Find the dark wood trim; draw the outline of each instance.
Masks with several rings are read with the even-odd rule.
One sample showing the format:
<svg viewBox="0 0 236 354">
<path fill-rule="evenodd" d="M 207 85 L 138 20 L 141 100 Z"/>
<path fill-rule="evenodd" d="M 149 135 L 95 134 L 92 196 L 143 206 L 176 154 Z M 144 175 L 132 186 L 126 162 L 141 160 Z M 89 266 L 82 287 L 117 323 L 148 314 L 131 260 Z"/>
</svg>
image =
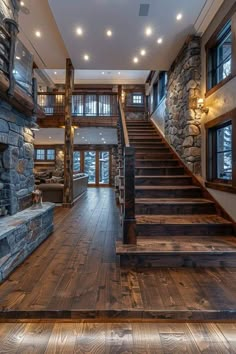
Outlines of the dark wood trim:
<svg viewBox="0 0 236 354">
<path fill-rule="evenodd" d="M 226 113 L 225 113 L 218 117 L 204 124 L 206 129 L 211 128 L 218 125 L 230 120 L 235 119 L 236 119 L 236 108 L 232 110 Z"/>
<path fill-rule="evenodd" d="M 230 74 L 230 75 L 226 77 L 226 78 L 221 81 L 216 85 L 210 89 L 206 91 L 205 96 L 207 98 L 217 91 L 218 90 L 225 85 L 234 78 L 235 78 L 236 74 Z M 207 84 L 206 89 L 208 86 L 208 78 L 207 80 Z M 208 77 L 207 72 L 206 70 L 206 77 Z M 207 65 L 208 67 L 208 64 Z"/>
<path fill-rule="evenodd" d="M 230 10 L 221 22 L 217 27 L 213 34 L 208 41 L 205 46 L 206 54 L 206 90 L 205 97 L 207 98 L 227 83 L 233 78 L 236 76 L 236 13 L 235 15 L 236 9 L 236 4 L 234 4 Z M 208 66 L 209 62 L 208 61 L 210 49 L 216 45 L 218 40 L 218 35 L 223 28 L 230 19 L 231 19 L 232 44 L 232 51 L 231 70 L 231 74 L 223 80 L 221 81 L 210 89 L 208 89 Z"/>
<path fill-rule="evenodd" d="M 206 181 L 205 184 L 206 187 L 208 188 L 217 190 L 225 192 L 230 193 L 236 194 L 236 187 L 234 187 L 231 185 L 229 185 L 221 183 L 210 182 Z"/>
</svg>

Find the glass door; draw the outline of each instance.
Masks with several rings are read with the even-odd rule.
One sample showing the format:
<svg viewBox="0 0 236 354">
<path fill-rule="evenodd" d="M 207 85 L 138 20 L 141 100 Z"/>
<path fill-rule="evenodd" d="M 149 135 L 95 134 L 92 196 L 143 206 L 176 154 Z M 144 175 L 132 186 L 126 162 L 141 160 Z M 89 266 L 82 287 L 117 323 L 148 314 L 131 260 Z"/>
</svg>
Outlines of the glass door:
<svg viewBox="0 0 236 354">
<path fill-rule="evenodd" d="M 96 184 L 96 151 L 85 151 L 84 154 L 84 171 L 87 175 L 88 173 L 88 183 L 91 184 Z"/>
<path fill-rule="evenodd" d="M 110 181 L 110 169 L 109 156 L 109 152 L 107 151 L 100 151 L 99 154 L 99 184 L 106 184 L 108 185 Z"/>
</svg>

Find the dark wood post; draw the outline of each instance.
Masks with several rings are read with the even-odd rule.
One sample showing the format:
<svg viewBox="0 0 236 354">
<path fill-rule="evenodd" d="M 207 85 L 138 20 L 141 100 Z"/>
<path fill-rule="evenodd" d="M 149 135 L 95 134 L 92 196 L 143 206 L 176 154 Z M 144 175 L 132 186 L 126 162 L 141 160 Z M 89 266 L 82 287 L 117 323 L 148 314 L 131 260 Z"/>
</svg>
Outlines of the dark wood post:
<svg viewBox="0 0 236 354">
<path fill-rule="evenodd" d="M 66 74 L 65 97 L 65 133 L 64 156 L 64 188 L 63 207 L 73 207 L 73 155 L 74 133 L 74 129 L 72 123 L 71 106 L 72 108 L 72 94 L 74 87 L 74 69 L 71 61 L 68 57 L 66 60 Z"/>
<path fill-rule="evenodd" d="M 136 244 L 136 231 L 135 208 L 135 151 L 134 147 L 125 147 L 124 150 L 124 207 L 123 230 L 123 244 Z"/>
</svg>

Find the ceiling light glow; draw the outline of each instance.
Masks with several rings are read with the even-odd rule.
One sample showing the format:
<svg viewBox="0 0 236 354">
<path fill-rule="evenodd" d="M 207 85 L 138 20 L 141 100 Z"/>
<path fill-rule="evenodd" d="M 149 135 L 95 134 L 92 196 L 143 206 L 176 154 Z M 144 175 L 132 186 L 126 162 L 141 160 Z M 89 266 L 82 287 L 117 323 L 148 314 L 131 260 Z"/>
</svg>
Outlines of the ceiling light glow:
<svg viewBox="0 0 236 354">
<path fill-rule="evenodd" d="M 152 34 L 152 28 L 151 27 L 147 27 L 145 31 L 146 36 L 151 36 Z"/>
<path fill-rule="evenodd" d="M 82 36 L 83 35 L 83 31 L 81 27 L 78 27 L 76 30 L 77 35 Z"/>
<path fill-rule="evenodd" d="M 102 74 L 103 75 L 106 73 L 103 71 Z"/>
<path fill-rule="evenodd" d="M 178 13 L 180 14 L 177 14 L 176 18 L 179 22 L 181 20 L 183 16 L 182 13 Z"/>
<path fill-rule="evenodd" d="M 134 63 L 138 63 L 139 61 L 138 57 L 134 57 L 133 60 Z"/>
<path fill-rule="evenodd" d="M 158 38 L 157 41 L 158 45 L 159 44 L 163 43 L 163 39 L 162 38 Z"/>
<path fill-rule="evenodd" d="M 58 72 L 54 71 L 54 75 L 57 75 L 57 73 Z"/>
<path fill-rule="evenodd" d="M 36 37 L 41 37 L 41 32 L 40 31 L 36 31 L 35 33 Z"/>
<path fill-rule="evenodd" d="M 108 37 L 111 37 L 113 33 L 112 32 L 110 29 L 109 30 L 108 29 L 106 33 Z"/>
<path fill-rule="evenodd" d="M 20 5 L 23 6 L 26 4 L 22 1 L 20 1 Z"/>
<path fill-rule="evenodd" d="M 121 72 L 118 72 L 118 75 L 121 75 Z"/>
<path fill-rule="evenodd" d="M 84 56 L 84 60 L 87 61 L 89 61 L 90 58 L 88 54 L 85 54 Z"/>
<path fill-rule="evenodd" d="M 146 50 L 144 49 L 143 48 L 140 52 L 141 56 L 145 56 L 146 54 Z"/>
<path fill-rule="evenodd" d="M 18 56 L 16 56 L 16 59 L 18 60 L 22 59 Z"/>
</svg>

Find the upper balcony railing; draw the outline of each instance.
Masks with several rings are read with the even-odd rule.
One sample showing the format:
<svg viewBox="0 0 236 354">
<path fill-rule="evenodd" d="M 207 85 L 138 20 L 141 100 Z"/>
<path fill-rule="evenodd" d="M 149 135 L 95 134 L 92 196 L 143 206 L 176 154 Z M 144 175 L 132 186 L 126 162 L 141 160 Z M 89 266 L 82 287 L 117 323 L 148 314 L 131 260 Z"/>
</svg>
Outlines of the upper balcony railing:
<svg viewBox="0 0 236 354">
<path fill-rule="evenodd" d="M 14 94 L 14 90 L 15 84 L 19 86 L 25 92 L 31 96 L 32 96 L 32 86 L 33 88 L 32 81 L 33 57 L 32 55 L 23 44 L 17 37 L 18 29 L 16 23 L 10 19 L 6 19 L 1 22 L 0 27 L 0 69 L 9 80 L 9 94 L 12 95 Z"/>
<path fill-rule="evenodd" d="M 114 117 L 118 116 L 118 107 L 117 94 L 109 93 L 80 93 L 74 92 L 72 96 L 72 104 L 71 108 L 72 116 L 77 117 Z M 65 108 L 65 96 L 64 92 L 50 93 L 46 93 L 38 92 L 38 103 L 41 108 L 44 112 L 46 116 L 59 116 L 64 114 Z"/>
</svg>

